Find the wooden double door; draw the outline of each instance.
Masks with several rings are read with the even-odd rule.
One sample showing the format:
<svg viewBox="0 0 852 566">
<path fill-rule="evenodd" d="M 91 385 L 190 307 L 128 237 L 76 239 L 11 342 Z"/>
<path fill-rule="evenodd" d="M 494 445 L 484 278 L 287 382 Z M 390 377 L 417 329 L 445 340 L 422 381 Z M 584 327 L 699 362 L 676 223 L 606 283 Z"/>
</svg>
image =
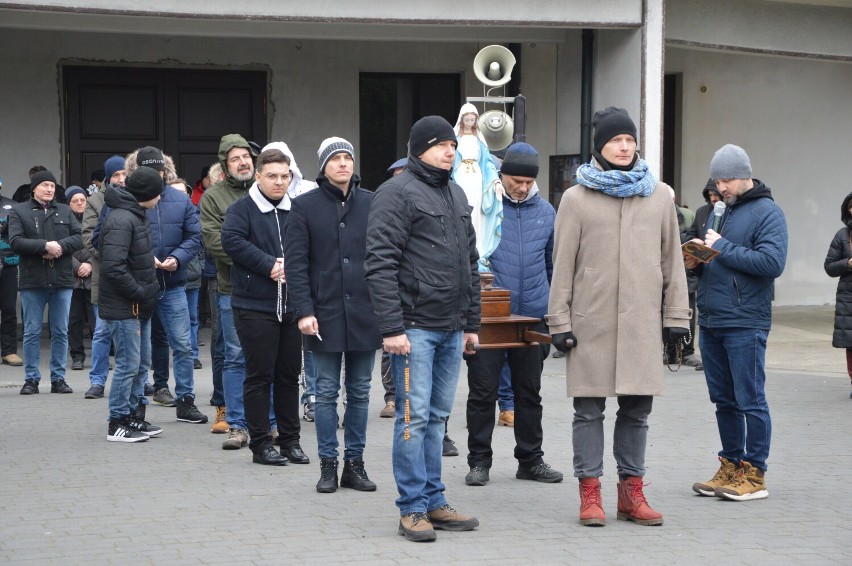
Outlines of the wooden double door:
<svg viewBox="0 0 852 566">
<path fill-rule="evenodd" d="M 238 133 L 262 146 L 267 143 L 266 108 L 267 79 L 266 72 L 115 67 L 65 66 L 63 70 L 66 152 L 64 163 L 66 185 L 87 186 L 91 173 L 102 168 L 105 160 L 113 154 L 123 155 L 143 146 L 156 146 L 173 157 L 179 175 L 192 185 L 199 179 L 202 168 L 217 161 L 219 140 L 224 134 Z"/>
</svg>

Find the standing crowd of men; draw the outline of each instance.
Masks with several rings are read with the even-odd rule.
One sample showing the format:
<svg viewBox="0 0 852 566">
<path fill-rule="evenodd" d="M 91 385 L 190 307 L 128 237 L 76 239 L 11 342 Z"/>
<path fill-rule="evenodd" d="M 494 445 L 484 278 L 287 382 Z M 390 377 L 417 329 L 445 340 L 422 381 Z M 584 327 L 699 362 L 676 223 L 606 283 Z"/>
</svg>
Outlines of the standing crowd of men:
<svg viewBox="0 0 852 566">
<path fill-rule="evenodd" d="M 497 349 L 481 343 L 480 259 L 467 196 L 451 175 L 456 154 L 456 132 L 444 118 L 429 115 L 413 124 L 402 169 L 373 192 L 360 187 L 353 144 L 331 136 L 319 145 L 317 184 L 305 183 L 287 144 L 276 142 L 259 149 L 238 134 L 223 135 L 211 176 L 193 190 L 177 178 L 171 158 L 150 146 L 105 161 L 102 186 L 91 193 L 72 186 L 65 194 L 70 206 L 57 201 L 57 180 L 48 170 L 33 171 L 26 201 L 0 201 L 2 274 L 0 278 L 1 342 L 3 363 L 15 363 L 13 282 L 21 300 L 24 323 L 24 396 L 40 392 L 39 347 L 44 311 L 48 307 L 51 393 L 72 393 L 65 379 L 70 315 L 93 323 L 89 399 L 105 396 L 111 348 L 116 362 L 109 390 L 107 441 L 138 443 L 164 431 L 146 420 L 147 397 L 175 408 L 177 421 L 204 424 L 208 419 L 195 405 L 194 369 L 198 369 L 197 279 L 206 278 L 211 291 L 214 432 L 227 434 L 222 449 L 250 448 L 253 463 L 275 466 L 311 463 L 300 442 L 300 375 L 309 356 L 314 376 L 311 398 L 319 461 L 318 493 L 333 493 L 340 487 L 368 492 L 377 490 L 366 469 L 367 413 L 376 351 L 383 348 L 390 362 L 386 411 L 394 417 L 392 467 L 398 490 L 399 534 L 413 541 L 434 541 L 436 530 L 469 531 L 480 521 L 453 508 L 445 496 L 441 460 L 462 361 L 467 365 L 468 486 L 487 486 L 494 455 L 491 446 L 500 376 L 507 368 L 515 401 L 516 478 L 549 484 L 564 480 L 543 458 L 541 376 L 549 345 Z M 637 128 L 625 111 L 611 106 L 595 114 L 593 158 L 577 170 L 578 184 L 565 192 L 557 211 L 538 194 L 539 154 L 531 145 L 519 141 L 508 148 L 501 163 L 502 237 L 488 260 L 496 285 L 511 290 L 511 313 L 541 320 L 533 329 L 552 335 L 553 346 L 565 355 L 568 395 L 573 398 L 573 465 L 579 488 L 581 525 L 605 525 L 602 489 L 605 398 L 617 398 L 613 448 L 617 469 L 617 519 L 662 526 L 663 518 L 644 497 L 645 455 L 653 397 L 663 392 L 662 356 L 671 357 L 693 342 L 687 273 L 696 280 L 702 360 L 721 438 L 720 469 L 711 480 L 694 484 L 696 493 L 736 500 L 766 498 L 765 475 L 771 432 L 763 370 L 774 280 L 783 272 L 787 246 L 786 223 L 768 188 L 751 176 L 751 164 L 743 148 L 727 144 L 711 159 L 711 187 L 728 205 L 720 223 L 704 210 L 682 234 L 668 187 L 657 181 L 637 152 Z M 688 240 L 717 252 L 710 261 L 682 255 L 681 244 Z M 338 403 L 344 385 L 343 466 L 339 474 Z M 82 367 L 82 348 L 75 337 L 71 362 Z M 168 388 L 171 350 L 175 396 Z"/>
</svg>

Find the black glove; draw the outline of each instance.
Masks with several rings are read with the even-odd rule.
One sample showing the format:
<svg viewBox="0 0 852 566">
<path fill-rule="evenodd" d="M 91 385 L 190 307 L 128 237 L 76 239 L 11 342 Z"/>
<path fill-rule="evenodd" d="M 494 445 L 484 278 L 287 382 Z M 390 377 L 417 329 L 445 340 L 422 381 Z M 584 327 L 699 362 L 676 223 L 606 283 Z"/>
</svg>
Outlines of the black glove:
<svg viewBox="0 0 852 566">
<path fill-rule="evenodd" d="M 679 327 L 665 327 L 663 330 L 663 340 L 666 345 L 675 346 L 680 341 L 687 338 L 689 333 L 688 329 Z"/>
<path fill-rule="evenodd" d="M 577 341 L 572 332 L 567 332 L 563 333 L 559 333 L 552 336 L 552 342 L 554 347 L 558 350 L 564 353 L 577 345 Z"/>
</svg>

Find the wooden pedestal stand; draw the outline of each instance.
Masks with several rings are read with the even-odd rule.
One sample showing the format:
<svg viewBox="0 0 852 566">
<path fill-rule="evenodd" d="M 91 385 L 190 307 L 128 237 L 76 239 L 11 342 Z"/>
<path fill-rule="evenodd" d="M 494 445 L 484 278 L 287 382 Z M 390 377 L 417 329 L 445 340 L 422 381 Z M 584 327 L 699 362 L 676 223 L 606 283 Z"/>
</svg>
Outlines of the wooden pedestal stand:
<svg viewBox="0 0 852 566">
<path fill-rule="evenodd" d="M 536 324 L 541 322 L 541 319 L 511 314 L 510 301 L 510 290 L 493 287 L 493 273 L 480 273 L 481 283 L 481 309 L 482 315 L 479 336 L 480 347 L 484 349 L 529 347 L 543 343 L 551 344 L 551 335 L 533 330 Z"/>
</svg>

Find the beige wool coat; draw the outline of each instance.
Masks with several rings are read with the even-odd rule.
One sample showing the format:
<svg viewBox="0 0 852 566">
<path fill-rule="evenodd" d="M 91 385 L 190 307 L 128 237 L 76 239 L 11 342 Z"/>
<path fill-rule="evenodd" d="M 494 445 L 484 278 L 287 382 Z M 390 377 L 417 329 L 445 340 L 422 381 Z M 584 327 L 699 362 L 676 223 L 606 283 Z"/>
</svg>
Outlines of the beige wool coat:
<svg viewBox="0 0 852 566">
<path fill-rule="evenodd" d="M 658 183 L 649 197 L 616 198 L 581 185 L 573 186 L 563 194 L 556 217 L 552 283 L 546 320 L 551 334 L 573 331 L 578 344 L 565 355 L 568 397 L 605 397 L 621 395 L 661 395 L 664 377 L 662 327 L 688 327 L 691 314 L 675 209 L 667 185 Z"/>
</svg>

